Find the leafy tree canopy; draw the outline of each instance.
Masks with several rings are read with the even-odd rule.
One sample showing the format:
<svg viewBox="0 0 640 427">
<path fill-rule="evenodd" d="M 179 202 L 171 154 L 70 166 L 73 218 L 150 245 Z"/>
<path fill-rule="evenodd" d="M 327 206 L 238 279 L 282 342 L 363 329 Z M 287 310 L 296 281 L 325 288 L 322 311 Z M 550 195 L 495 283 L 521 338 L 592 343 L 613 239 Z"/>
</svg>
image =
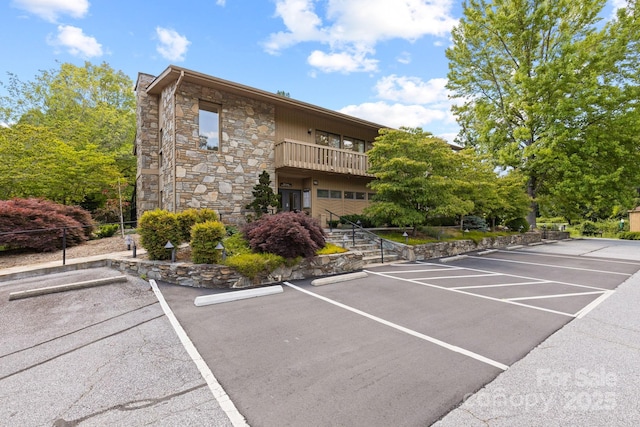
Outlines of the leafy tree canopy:
<svg viewBox="0 0 640 427">
<path fill-rule="evenodd" d="M 1 130 L 0 141 L 3 158 L 11 158 L 12 162 L 4 162 L 0 170 L 2 182 L 11 182 L 11 187 L 4 186 L 0 197 L 31 196 L 45 197 L 64 203 L 77 203 L 90 200 L 104 203 L 107 193 L 113 190 L 119 178 L 125 183 L 133 184 L 135 177 L 135 158 L 133 154 L 133 145 L 135 134 L 135 100 L 132 81 L 120 71 L 115 71 L 107 64 L 95 65 L 87 62 L 81 67 L 64 62 L 59 68 L 40 72 L 33 81 L 24 82 L 10 72 L 7 84 L 1 83 L 8 95 L 0 97 L 0 121 L 10 127 Z"/>
<path fill-rule="evenodd" d="M 470 0 L 465 3 L 463 17 L 452 33 L 453 46 L 446 51 L 449 62 L 448 87 L 458 101 L 454 111 L 461 126 L 460 141 L 464 146 L 473 146 L 490 155 L 496 164 L 517 170 L 526 177 L 529 195 L 537 201 L 552 205 L 555 211 L 568 217 L 591 211 L 604 212 L 615 204 L 631 203 L 635 189 L 640 185 L 640 174 L 636 166 L 640 160 L 638 106 L 640 82 L 637 69 L 640 28 L 635 1 L 619 11 L 617 17 L 604 25 L 599 22 L 605 0 L 559 0 L 551 2 L 528 0 Z M 534 204 L 528 219 L 534 225 L 537 206 Z"/>
</svg>

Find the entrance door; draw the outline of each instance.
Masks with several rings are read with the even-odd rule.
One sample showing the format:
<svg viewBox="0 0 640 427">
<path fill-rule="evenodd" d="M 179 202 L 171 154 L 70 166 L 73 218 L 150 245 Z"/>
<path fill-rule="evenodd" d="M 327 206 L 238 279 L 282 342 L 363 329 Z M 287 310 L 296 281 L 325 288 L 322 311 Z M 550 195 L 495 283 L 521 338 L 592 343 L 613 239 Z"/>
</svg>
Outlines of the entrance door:
<svg viewBox="0 0 640 427">
<path fill-rule="evenodd" d="M 291 211 L 298 212 L 301 210 L 301 190 L 282 190 L 282 188 L 279 192 L 281 199 L 282 211 L 287 212 Z"/>
</svg>

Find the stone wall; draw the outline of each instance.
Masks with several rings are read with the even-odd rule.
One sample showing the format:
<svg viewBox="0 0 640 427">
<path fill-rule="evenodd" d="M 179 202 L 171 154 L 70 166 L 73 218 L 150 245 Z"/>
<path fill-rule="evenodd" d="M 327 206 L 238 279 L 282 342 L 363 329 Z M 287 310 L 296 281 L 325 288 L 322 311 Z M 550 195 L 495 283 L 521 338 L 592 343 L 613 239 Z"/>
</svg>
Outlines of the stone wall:
<svg viewBox="0 0 640 427">
<path fill-rule="evenodd" d="M 267 276 L 252 280 L 242 276 L 232 269 L 223 265 L 195 264 L 183 262 L 174 263 L 127 258 L 115 259 L 110 260 L 110 266 L 125 273 L 185 286 L 208 288 L 246 288 L 270 283 L 339 274 L 360 270 L 364 268 L 363 253 L 356 251 L 339 254 L 326 255 L 305 259 L 300 263 L 292 267 L 280 267 Z M 516 245 L 527 245 L 541 243 L 542 234 L 534 232 L 483 239 L 476 245 L 472 240 L 465 240 L 442 242 L 413 246 L 399 244 L 395 247 L 405 260 L 416 261 L 459 255 L 472 251 L 503 248 Z M 560 238 L 568 238 L 568 233 L 564 233 Z"/>
<path fill-rule="evenodd" d="M 302 262 L 292 267 L 281 267 L 273 271 L 270 275 L 252 280 L 239 274 L 234 270 L 224 265 L 196 264 L 183 262 L 173 263 L 161 261 L 152 261 L 130 258 L 117 258 L 110 260 L 110 267 L 129 274 L 179 285 L 204 288 L 246 288 L 275 282 L 338 274 L 362 269 L 364 265 L 362 253 L 356 252 L 348 252 L 341 254 L 325 255 L 303 260 Z"/>
<path fill-rule="evenodd" d="M 147 95 L 146 87 L 154 80 L 154 76 L 140 73 L 138 77 L 136 88 L 136 115 L 137 129 L 135 142 L 136 146 L 137 167 L 136 186 L 137 212 L 138 216 L 145 211 L 157 208 L 160 199 L 158 146 L 159 136 L 159 114 L 158 101 L 156 97 Z"/>
</svg>

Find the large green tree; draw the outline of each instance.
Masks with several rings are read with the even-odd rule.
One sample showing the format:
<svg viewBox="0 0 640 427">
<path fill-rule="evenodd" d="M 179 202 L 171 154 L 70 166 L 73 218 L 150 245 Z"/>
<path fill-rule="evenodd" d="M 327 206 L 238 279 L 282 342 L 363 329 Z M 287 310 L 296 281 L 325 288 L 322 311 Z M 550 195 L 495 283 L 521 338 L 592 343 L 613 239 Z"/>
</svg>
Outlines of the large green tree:
<svg viewBox="0 0 640 427">
<path fill-rule="evenodd" d="M 461 175 L 461 157 L 457 155 L 445 141 L 419 129 L 403 128 L 399 130 L 383 129 L 368 154 L 370 164 L 369 172 L 375 175 L 376 179 L 370 183 L 370 188 L 375 191 L 374 203 L 366 209 L 365 213 L 383 221 L 389 222 L 394 225 L 415 227 L 424 223 L 430 218 L 441 216 L 457 216 L 472 212 L 474 204 L 465 194 L 464 188 L 467 188 L 466 176 Z"/>
<path fill-rule="evenodd" d="M 120 71 L 115 71 L 106 63 L 96 65 L 86 62 L 83 67 L 63 62 L 58 69 L 42 71 L 31 81 L 21 81 L 15 74 L 9 74 L 8 83 L 1 83 L 7 95 L 0 97 L 0 121 L 11 127 L 12 131 L 4 134 L 9 144 L 15 146 L 15 151 L 12 155 L 17 164 L 30 165 L 51 163 L 56 173 L 44 180 L 52 194 L 43 194 L 42 190 L 28 195 L 29 186 L 23 184 L 17 192 L 25 196 L 43 196 L 59 201 L 63 201 L 56 191 L 62 187 L 69 192 L 66 198 L 71 202 L 89 201 L 104 202 L 104 193 L 113 188 L 119 177 L 124 182 L 134 183 L 135 177 L 135 158 L 133 154 L 133 146 L 135 134 L 135 98 L 133 92 L 133 81 Z M 15 167 L 5 164 L 0 174 L 6 178 Z M 104 172 L 102 179 L 87 176 L 91 169 Z M 27 167 L 19 174 L 32 173 L 39 173 L 32 167 Z M 35 143 L 41 151 L 32 150 Z M 61 168 L 54 167 L 58 164 L 66 166 Z M 81 176 L 85 181 L 77 181 Z"/>
<path fill-rule="evenodd" d="M 453 45 L 446 51 L 449 62 L 448 87 L 458 101 L 454 111 L 461 127 L 459 139 L 462 144 L 475 147 L 492 156 L 497 165 L 521 172 L 527 179 L 528 192 L 534 203 L 527 219 L 534 227 L 538 201 L 552 205 L 557 212 L 568 217 L 609 209 L 616 204 L 629 204 L 640 181 L 637 165 L 640 160 L 638 107 L 638 22 L 635 4 L 618 11 L 617 18 L 603 25 L 599 20 L 606 0 L 500 0 L 496 1 L 470 0 L 464 4 L 463 17 L 452 33 Z"/>
</svg>

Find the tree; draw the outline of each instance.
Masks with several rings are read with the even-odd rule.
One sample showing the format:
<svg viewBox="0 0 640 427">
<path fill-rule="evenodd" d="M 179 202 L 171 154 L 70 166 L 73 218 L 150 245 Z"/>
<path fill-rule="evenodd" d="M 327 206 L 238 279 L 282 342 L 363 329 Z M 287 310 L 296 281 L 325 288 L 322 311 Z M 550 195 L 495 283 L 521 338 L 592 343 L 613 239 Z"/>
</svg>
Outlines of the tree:
<svg viewBox="0 0 640 427">
<path fill-rule="evenodd" d="M 270 174 L 265 169 L 259 176 L 259 181 L 253 188 L 252 194 L 254 199 L 250 204 L 246 205 L 246 209 L 252 209 L 258 219 L 260 217 L 264 214 L 269 212 L 269 207 L 278 207 L 280 202 L 279 196 L 275 194 L 271 186 Z"/>
<path fill-rule="evenodd" d="M 413 228 L 424 223 L 430 218 L 438 216 L 459 216 L 473 211 L 473 202 L 466 198 L 461 190 L 465 184 L 458 174 L 461 167 L 461 159 L 445 141 L 419 129 L 403 128 L 399 130 L 383 129 L 368 154 L 370 165 L 369 172 L 375 175 L 376 179 L 369 184 L 376 193 L 372 204 L 364 212 L 373 217 L 379 222 L 388 222 L 397 226 L 409 226 Z"/>
<path fill-rule="evenodd" d="M 96 150 L 96 145 L 88 145 L 83 148 L 77 149 L 58 139 L 54 132 L 45 127 L 22 124 L 17 124 L 9 128 L 0 128 L 0 158 L 4 159 L 0 171 L 0 199 L 8 199 L 16 197 L 41 197 L 64 204 L 74 204 L 82 202 L 90 194 L 99 192 L 116 183 L 119 175 L 113 158 Z"/>
<path fill-rule="evenodd" d="M 598 21 L 606 0 L 561 0 L 550 2 L 527 0 L 501 0 L 494 2 L 470 0 L 464 6 L 463 18 L 452 33 L 453 46 L 446 51 L 449 62 L 448 87 L 460 103 L 453 108 L 461 127 L 459 138 L 463 145 L 477 147 L 483 152 L 491 155 L 497 165 L 522 172 L 527 180 L 527 191 L 533 202 L 527 221 L 534 227 L 538 201 L 556 205 L 566 215 L 575 215 L 576 211 L 609 208 L 613 202 L 629 202 L 640 180 L 637 168 L 631 166 L 640 160 L 638 145 L 638 73 L 634 65 L 638 55 L 638 22 L 635 4 L 619 11 L 616 19 L 599 28 Z"/>
<path fill-rule="evenodd" d="M 65 62 L 59 68 L 40 72 L 33 81 L 23 82 L 15 74 L 9 74 L 8 84 L 2 84 L 9 95 L 0 97 L 0 120 L 15 129 L 10 133 L 11 141 L 19 141 L 21 147 L 27 147 L 29 140 L 41 145 L 41 152 L 23 151 L 19 160 L 25 165 L 42 163 L 47 160 L 57 174 L 46 179 L 75 189 L 70 198 L 77 202 L 76 194 L 83 193 L 87 200 L 95 199 L 102 203 L 107 199 L 102 192 L 112 188 L 114 171 L 122 177 L 123 182 L 134 183 L 136 168 L 133 146 L 135 131 L 135 100 L 132 81 L 122 72 L 114 70 L 105 63 L 96 65 L 86 62 L 82 68 Z M 95 168 L 95 174 L 88 180 L 90 168 Z M 9 170 L 2 170 L 0 175 L 6 176 Z M 105 172 L 103 180 L 98 177 L 100 172 Z M 25 194 L 25 196 L 38 196 L 42 194 Z M 30 167 L 24 171 L 37 172 Z M 39 159 L 39 155 L 50 159 Z M 59 156 L 56 161 L 51 157 Z M 106 172 L 107 163 L 110 170 Z"/>
</svg>

